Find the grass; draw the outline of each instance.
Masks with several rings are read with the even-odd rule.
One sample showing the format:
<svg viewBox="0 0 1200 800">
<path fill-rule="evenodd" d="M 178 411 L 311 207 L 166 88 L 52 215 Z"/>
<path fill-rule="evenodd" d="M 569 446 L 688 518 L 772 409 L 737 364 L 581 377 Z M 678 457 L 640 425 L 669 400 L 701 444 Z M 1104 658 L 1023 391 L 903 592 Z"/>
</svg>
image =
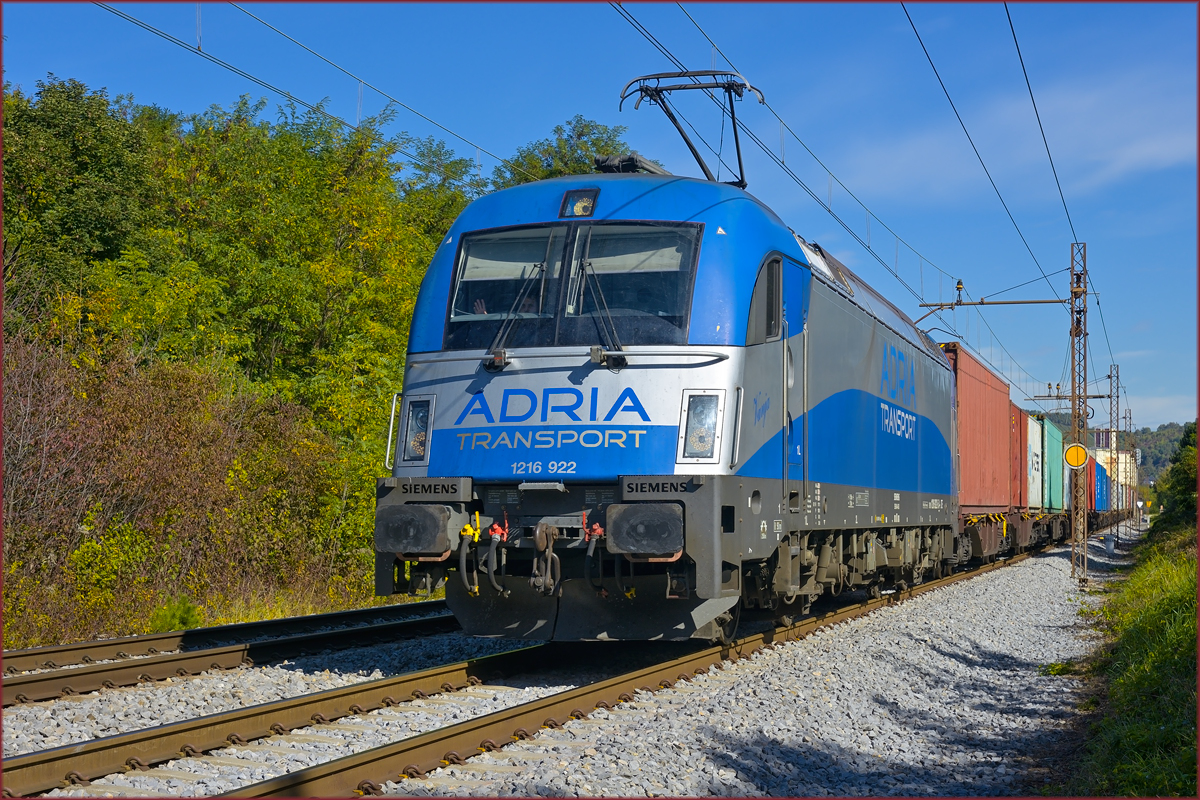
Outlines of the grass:
<svg viewBox="0 0 1200 800">
<path fill-rule="evenodd" d="M 212 589 L 202 596 L 190 597 L 150 592 L 124 601 L 124 612 L 97 629 L 82 629 L 64 622 L 55 625 L 54 611 L 62 611 L 62 607 L 19 609 L 23 614 L 6 609 L 4 644 L 6 650 L 62 644 L 116 636 L 139 635 L 195 628 L 416 602 L 428 599 L 444 599 L 444 588 L 427 598 L 402 595 L 375 598 L 371 593 L 373 587 L 362 580 L 346 580 L 335 577 L 332 581 L 316 581 L 288 588 L 254 586 L 247 582 L 224 589 Z M 78 618 L 78 609 L 68 608 L 61 617 Z M 44 600 L 39 595 L 27 592 L 35 600 Z M 6 584 L 6 600 L 12 587 Z"/>
<path fill-rule="evenodd" d="M 1088 735 L 1090 740 L 1074 786 L 1082 794 L 1120 796 L 1197 796 L 1196 686 L 1197 629 L 1196 528 L 1154 531 L 1139 549 L 1136 564 L 1114 594 L 1096 614 L 1110 638 L 1108 648 L 1096 664 L 1097 672 L 1107 684 L 1107 698 L 1101 702 L 1100 718 Z"/>
<path fill-rule="evenodd" d="M 1074 673 L 1076 669 L 1076 665 L 1072 662 L 1054 662 L 1040 666 L 1038 670 L 1040 675 L 1047 676 L 1053 676 L 1066 675 Z"/>
</svg>

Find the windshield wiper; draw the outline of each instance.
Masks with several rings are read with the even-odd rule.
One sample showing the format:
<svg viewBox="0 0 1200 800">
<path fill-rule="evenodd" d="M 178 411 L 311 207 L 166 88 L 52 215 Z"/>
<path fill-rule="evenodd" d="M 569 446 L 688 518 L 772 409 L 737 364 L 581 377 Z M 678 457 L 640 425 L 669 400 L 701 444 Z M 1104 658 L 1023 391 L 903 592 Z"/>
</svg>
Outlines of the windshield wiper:
<svg viewBox="0 0 1200 800">
<path fill-rule="evenodd" d="M 511 306 L 487 351 L 488 358 L 484 362 L 488 369 L 499 370 L 511 363 L 504 349 L 507 339 L 520 317 L 515 316 L 517 310 L 528 294 L 535 276 L 541 278 L 538 302 L 538 314 L 540 315 L 544 306 L 547 270 L 546 266 L 549 262 L 555 237 L 552 231 L 547 240 L 547 246 L 543 262 L 532 265 L 536 271 L 530 273 L 520 288 Z"/>
<path fill-rule="evenodd" d="M 519 289 L 512 305 L 504 317 L 501 325 L 488 349 L 485 361 L 485 366 L 490 369 L 502 369 L 510 363 L 503 346 L 519 318 L 516 314 L 517 310 L 526 297 L 534 279 L 545 273 L 545 263 L 531 265 L 535 268 L 526 279 Z"/>
<path fill-rule="evenodd" d="M 606 301 L 595 269 L 589 257 L 592 229 L 589 229 L 580 265 L 584 275 L 584 284 L 591 292 L 597 315 L 602 313 L 600 330 L 610 350 L 623 351 L 615 323 Z M 592 348 L 591 361 L 609 366 L 622 367 L 627 363 L 624 356 L 615 356 L 609 359 L 600 348 Z M 580 310 L 582 311 L 582 287 L 581 287 Z M 587 280 L 590 272 L 591 281 Z"/>
</svg>

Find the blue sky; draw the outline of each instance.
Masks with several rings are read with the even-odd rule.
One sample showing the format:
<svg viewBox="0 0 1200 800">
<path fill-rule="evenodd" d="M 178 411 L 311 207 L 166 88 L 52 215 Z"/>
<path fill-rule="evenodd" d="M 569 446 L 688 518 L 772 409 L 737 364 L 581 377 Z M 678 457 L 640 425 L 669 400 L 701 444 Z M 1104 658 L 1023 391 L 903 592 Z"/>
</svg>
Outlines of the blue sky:
<svg viewBox="0 0 1200 800">
<path fill-rule="evenodd" d="M 1195 4 L 1013 4 L 1010 10 L 1076 232 L 1088 245 L 1089 267 L 1107 327 L 1107 342 L 1093 295 L 1090 307 L 1091 377 L 1103 377 L 1115 359 L 1138 427 L 1196 418 L 1197 22 Z M 940 295 L 949 299 L 954 277 L 975 297 L 989 296 L 1041 274 L 983 174 L 899 4 L 695 4 L 684 7 L 835 177 L 832 210 L 865 241 L 868 214 L 845 190 L 853 192 L 871 211 L 871 247 L 928 301 Z M 249 4 L 245 8 L 481 147 L 504 157 L 576 114 L 627 129 L 626 142 L 679 174 L 699 175 L 694 161 L 658 108 L 616 109 L 620 88 L 635 76 L 674 68 L 608 4 Z M 1072 238 L 1031 106 L 1002 4 L 915 4 L 907 6 L 954 101 L 1030 247 L 1062 297 Z M 30 92 L 49 73 L 187 114 L 246 95 L 268 98 L 272 112 L 282 99 L 91 4 L 3 4 L 4 78 Z M 203 3 L 200 28 L 203 50 L 354 122 L 359 112 L 359 85 L 228 4 Z M 1066 378 L 1067 314 L 1053 305 L 989 309 L 945 315 L 946 321 L 1013 381 L 1016 400 Z M 743 141 L 749 190 L 773 207 L 797 233 L 830 249 L 915 319 L 918 301 L 821 207 L 752 144 Z M 726 66 L 676 4 L 630 3 L 626 8 L 692 70 Z M 117 7 L 189 43 L 197 42 L 197 4 L 137 3 Z M 790 135 L 783 146 L 786 162 L 819 197 L 829 198 L 830 178 Z M 715 149 L 721 140 L 721 117 L 703 98 L 679 95 L 678 108 Z M 738 106 L 739 117 L 778 155 L 779 121 L 749 99 Z M 476 149 L 400 109 L 393 130 L 444 138 L 459 154 L 475 157 Z M 1046 298 L 1052 288 L 1041 281 L 1002 295 L 1004 299 Z M 361 114 L 377 114 L 387 100 L 366 88 Z M 723 153 L 732 164 L 731 132 L 725 129 Z M 1107 403 L 1099 401 L 1096 418 L 1107 418 Z M 485 174 L 496 163 L 481 153 Z"/>
</svg>

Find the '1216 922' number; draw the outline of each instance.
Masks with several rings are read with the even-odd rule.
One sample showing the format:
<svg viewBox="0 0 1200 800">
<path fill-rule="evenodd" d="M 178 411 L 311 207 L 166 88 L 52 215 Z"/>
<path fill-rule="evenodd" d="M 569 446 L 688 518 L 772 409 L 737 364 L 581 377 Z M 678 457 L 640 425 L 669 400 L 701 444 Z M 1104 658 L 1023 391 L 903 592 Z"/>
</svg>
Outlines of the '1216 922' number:
<svg viewBox="0 0 1200 800">
<path fill-rule="evenodd" d="M 533 462 L 513 462 L 512 465 L 513 474 L 517 475 L 530 474 L 539 474 L 543 472 L 543 463 L 539 461 Z M 546 467 L 546 471 L 550 473 L 565 474 L 575 474 L 578 462 L 570 461 L 556 462 L 552 461 Z"/>
</svg>

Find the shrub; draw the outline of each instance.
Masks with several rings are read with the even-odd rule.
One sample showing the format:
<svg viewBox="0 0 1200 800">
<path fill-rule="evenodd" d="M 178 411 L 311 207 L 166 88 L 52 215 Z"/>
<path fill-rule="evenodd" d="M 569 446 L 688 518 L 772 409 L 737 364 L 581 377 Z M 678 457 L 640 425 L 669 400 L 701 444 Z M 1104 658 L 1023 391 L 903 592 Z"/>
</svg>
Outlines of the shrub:
<svg viewBox="0 0 1200 800">
<path fill-rule="evenodd" d="M 1082 792 L 1098 795 L 1163 796 L 1196 796 L 1197 630 L 1195 527 L 1158 534 L 1142 548 L 1138 564 L 1116 594 L 1104 606 L 1100 615 L 1113 640 L 1103 670 L 1109 688 L 1106 712 L 1092 732 L 1080 779 Z"/>
<path fill-rule="evenodd" d="M 156 633 L 183 630 L 199 627 L 203 621 L 200 609 L 184 596 L 170 600 L 164 605 L 154 611 L 150 618 L 147 632 Z"/>
<path fill-rule="evenodd" d="M 339 471 L 334 446 L 303 407 L 260 393 L 217 369 L 167 363 L 144 366 L 122 358 L 88 371 L 42 345 L 14 340 L 5 353 L 4 456 L 6 647 L 142 632 L 164 624 L 181 624 L 189 619 L 176 597 L 187 596 L 197 605 L 247 584 L 278 593 L 306 583 L 329 583 L 341 547 L 327 535 L 334 523 L 328 503 Z"/>
</svg>

